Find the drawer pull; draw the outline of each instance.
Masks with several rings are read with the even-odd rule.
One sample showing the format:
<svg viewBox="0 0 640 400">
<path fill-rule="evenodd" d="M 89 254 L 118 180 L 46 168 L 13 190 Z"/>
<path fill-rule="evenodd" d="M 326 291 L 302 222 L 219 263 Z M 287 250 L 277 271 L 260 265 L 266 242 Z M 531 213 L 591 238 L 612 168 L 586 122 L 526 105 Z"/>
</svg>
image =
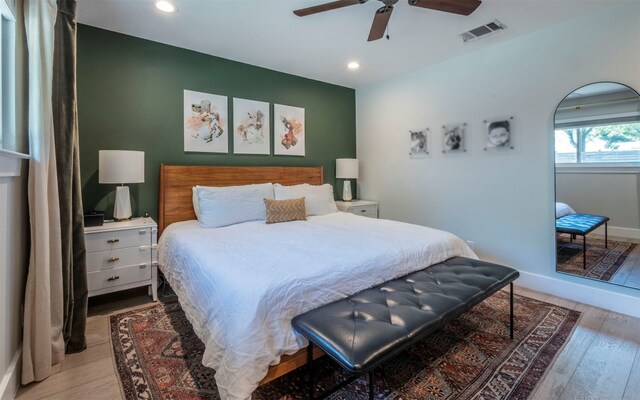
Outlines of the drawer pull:
<svg viewBox="0 0 640 400">
<path fill-rule="evenodd" d="M 119 260 L 121 258 L 117 257 L 112 257 L 108 259 L 108 262 L 115 262 Z"/>
<path fill-rule="evenodd" d="M 115 238 L 113 239 L 111 239 L 107 240 L 107 243 L 112 243 L 110 244 L 117 243 L 119 242 L 119 239 Z"/>
<path fill-rule="evenodd" d="M 145 269 L 146 268 L 146 264 L 142 264 L 138 267 L 141 269 Z"/>
<path fill-rule="evenodd" d="M 139 230 L 139 234 L 142 235 L 146 234 L 147 232 L 146 228 L 145 230 Z"/>
<path fill-rule="evenodd" d="M 362 213 L 366 213 L 368 211 L 364 209 L 363 209 L 359 211 Z"/>
<path fill-rule="evenodd" d="M 114 281 L 119 279 L 121 277 L 117 276 L 112 276 L 106 280 L 110 281 Z"/>
</svg>

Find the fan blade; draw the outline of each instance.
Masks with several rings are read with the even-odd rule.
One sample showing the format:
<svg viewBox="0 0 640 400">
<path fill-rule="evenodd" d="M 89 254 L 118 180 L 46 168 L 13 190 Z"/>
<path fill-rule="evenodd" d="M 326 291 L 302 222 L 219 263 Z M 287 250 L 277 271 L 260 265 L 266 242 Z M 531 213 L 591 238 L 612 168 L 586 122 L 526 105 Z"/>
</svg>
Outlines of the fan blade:
<svg viewBox="0 0 640 400">
<path fill-rule="evenodd" d="M 474 12 L 481 4 L 481 0 L 408 0 L 409 5 L 424 8 L 467 16 Z"/>
<path fill-rule="evenodd" d="M 362 4 L 368 0 L 338 0 L 335 1 L 319 5 L 293 11 L 294 14 L 301 17 L 317 13 L 323 12 L 340 8 L 353 5 Z"/>
<path fill-rule="evenodd" d="M 368 39 L 368 41 L 373 41 L 382 38 L 386 29 L 393 10 L 393 6 L 385 6 L 377 10 L 373 21 Z"/>
</svg>

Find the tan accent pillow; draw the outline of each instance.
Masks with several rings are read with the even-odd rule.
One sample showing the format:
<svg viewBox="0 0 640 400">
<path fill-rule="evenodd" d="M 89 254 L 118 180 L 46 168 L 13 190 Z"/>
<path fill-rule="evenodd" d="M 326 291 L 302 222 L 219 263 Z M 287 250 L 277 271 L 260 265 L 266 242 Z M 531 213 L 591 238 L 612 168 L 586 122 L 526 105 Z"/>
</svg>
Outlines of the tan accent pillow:
<svg viewBox="0 0 640 400">
<path fill-rule="evenodd" d="M 285 222 L 299 220 L 306 220 L 305 198 L 301 196 L 301 198 L 281 200 L 264 199 L 266 214 L 266 224 Z"/>
</svg>

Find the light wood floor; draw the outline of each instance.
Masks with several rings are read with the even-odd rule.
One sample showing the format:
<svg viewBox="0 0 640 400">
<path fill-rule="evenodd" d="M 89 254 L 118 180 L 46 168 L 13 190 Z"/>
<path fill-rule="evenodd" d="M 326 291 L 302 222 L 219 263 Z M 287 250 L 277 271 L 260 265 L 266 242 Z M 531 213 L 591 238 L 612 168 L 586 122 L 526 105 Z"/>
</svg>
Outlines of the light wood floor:
<svg viewBox="0 0 640 400">
<path fill-rule="evenodd" d="M 640 246 L 636 246 L 636 248 L 632 251 L 616 273 L 614 275 L 610 281 L 612 283 L 635 288 L 640 288 Z M 621 238 L 613 236 L 609 238 L 612 240 L 617 240 L 632 243 L 640 244 L 640 240 L 628 238 Z"/>
<path fill-rule="evenodd" d="M 537 387 L 531 398 L 539 400 L 562 399 L 611 399 L 636 400 L 640 398 L 640 319 L 611 312 L 516 286 L 516 293 L 581 311 L 582 316 L 570 339 L 553 364 L 546 376 Z M 113 366 L 109 340 L 108 315 L 113 312 L 136 307 L 150 302 L 145 289 L 125 292 L 109 298 L 99 298 L 100 303 L 91 302 L 87 331 L 88 349 L 81 353 L 68 355 L 55 374 L 42 382 L 22 387 L 18 394 L 18 400 L 41 399 L 121 399 L 117 377 Z"/>
</svg>

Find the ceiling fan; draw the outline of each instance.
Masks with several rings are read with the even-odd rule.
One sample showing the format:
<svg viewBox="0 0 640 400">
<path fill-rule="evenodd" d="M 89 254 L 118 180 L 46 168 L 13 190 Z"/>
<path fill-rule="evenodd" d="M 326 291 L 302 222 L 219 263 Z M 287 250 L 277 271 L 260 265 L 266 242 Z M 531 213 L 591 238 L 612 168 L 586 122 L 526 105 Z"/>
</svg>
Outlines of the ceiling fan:
<svg viewBox="0 0 640 400">
<path fill-rule="evenodd" d="M 482 0 L 408 0 L 408 5 L 467 16 L 478 8 Z M 377 0 L 382 2 L 384 5 L 376 11 L 369 35 L 368 41 L 372 41 L 377 40 L 383 37 L 393 10 L 394 6 L 399 0 Z M 300 17 L 354 5 L 366 3 L 369 0 L 338 0 L 335 1 L 293 11 L 295 15 Z"/>
</svg>

